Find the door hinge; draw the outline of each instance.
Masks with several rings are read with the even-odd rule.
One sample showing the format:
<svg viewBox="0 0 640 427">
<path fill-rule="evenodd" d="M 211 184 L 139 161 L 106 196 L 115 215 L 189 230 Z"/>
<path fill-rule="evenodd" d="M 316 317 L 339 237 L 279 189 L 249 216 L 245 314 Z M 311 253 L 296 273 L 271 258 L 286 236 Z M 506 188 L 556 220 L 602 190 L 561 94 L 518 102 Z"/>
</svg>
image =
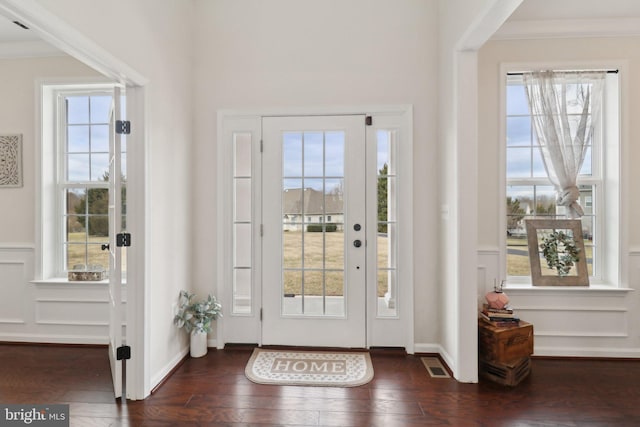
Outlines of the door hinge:
<svg viewBox="0 0 640 427">
<path fill-rule="evenodd" d="M 119 134 L 130 134 L 131 129 L 131 125 L 130 121 L 126 120 L 116 120 L 116 133 Z"/>
<path fill-rule="evenodd" d="M 131 245 L 131 234 L 129 233 L 118 233 L 116 236 L 116 246 L 119 247 L 130 247 Z"/>
<path fill-rule="evenodd" d="M 372 116 L 366 116 L 365 121 L 365 125 L 370 126 L 371 126 L 373 122 L 372 120 Z"/>
<path fill-rule="evenodd" d="M 131 347 L 126 345 L 124 346 L 118 347 L 116 350 L 116 359 L 119 360 L 129 360 L 131 357 Z"/>
</svg>

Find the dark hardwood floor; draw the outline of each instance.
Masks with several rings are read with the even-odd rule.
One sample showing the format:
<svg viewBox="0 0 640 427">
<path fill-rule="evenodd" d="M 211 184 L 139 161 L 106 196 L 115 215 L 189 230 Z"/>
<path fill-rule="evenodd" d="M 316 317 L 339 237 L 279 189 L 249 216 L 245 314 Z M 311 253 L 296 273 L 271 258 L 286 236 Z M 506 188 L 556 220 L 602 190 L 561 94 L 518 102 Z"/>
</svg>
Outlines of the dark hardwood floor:
<svg viewBox="0 0 640 427">
<path fill-rule="evenodd" d="M 434 379 L 429 376 L 419 357 L 381 350 L 372 352 L 375 376 L 370 384 L 354 388 L 307 387 L 256 385 L 245 378 L 244 369 L 251 353 L 250 348 L 238 348 L 221 351 L 211 349 L 205 358 L 186 360 L 166 383 L 145 401 L 113 401 L 106 348 L 15 345 L 0 344 L 0 403 L 43 404 L 70 403 L 71 426 L 226 426 L 253 425 L 314 426 L 586 426 L 640 426 L 640 361 L 533 359 L 531 376 L 515 387 L 507 387 L 485 381 L 475 384 L 463 384 L 451 379 Z"/>
</svg>

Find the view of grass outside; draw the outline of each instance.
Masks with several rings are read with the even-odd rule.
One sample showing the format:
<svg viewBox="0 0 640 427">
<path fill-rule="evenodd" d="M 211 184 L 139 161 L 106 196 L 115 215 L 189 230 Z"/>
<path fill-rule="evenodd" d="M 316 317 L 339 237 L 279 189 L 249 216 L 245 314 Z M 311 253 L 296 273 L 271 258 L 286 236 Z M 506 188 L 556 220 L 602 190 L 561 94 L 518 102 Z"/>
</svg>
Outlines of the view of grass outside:
<svg viewBox="0 0 640 427">
<path fill-rule="evenodd" d="M 66 245 L 67 263 L 67 270 L 73 270 L 75 266 L 99 266 L 108 272 L 109 268 L 109 250 L 102 250 L 101 245 L 109 242 L 108 236 L 88 236 L 83 232 L 74 232 L 68 234 L 68 244 Z M 126 250 L 124 246 L 121 250 L 121 255 L 122 271 L 126 272 L 127 268 L 126 261 L 127 261 Z"/>
<path fill-rule="evenodd" d="M 66 190 L 67 196 L 66 234 L 63 243 L 66 253 L 66 262 L 65 266 L 67 270 L 109 270 L 109 252 L 102 249 L 102 245 L 109 243 L 109 228 L 108 205 L 109 192 L 108 188 L 93 188 L 87 189 L 74 187 Z M 121 223 L 124 229 L 126 225 L 126 182 L 122 186 L 121 196 L 123 213 Z M 126 271 L 126 257 L 123 252 L 122 261 L 123 265 L 122 270 Z M 102 181 L 108 182 L 109 178 L 107 173 L 102 176 Z M 125 181 L 124 175 L 121 180 Z"/>
<path fill-rule="evenodd" d="M 513 237 L 507 238 L 507 274 L 510 276 L 531 276 L 527 238 L 526 236 Z M 584 239 L 585 253 L 589 275 L 593 275 L 593 270 L 592 257 L 593 251 L 592 240 Z M 546 262 L 541 254 L 541 271 L 542 275 L 556 275 L 557 273 L 547 267 Z M 575 266 L 570 273 L 570 275 L 576 275 Z"/>
<path fill-rule="evenodd" d="M 323 272 L 314 270 L 323 268 L 323 254 L 325 258 L 325 283 L 326 289 L 324 293 L 327 296 L 344 296 L 344 231 L 324 232 L 304 232 L 304 252 L 303 248 L 303 232 L 297 231 L 287 231 L 283 233 L 284 249 L 284 258 L 283 262 L 284 270 L 284 294 L 302 295 L 302 257 L 304 253 L 304 294 L 308 296 L 323 296 Z M 380 234 L 378 238 L 378 255 L 379 263 L 387 259 L 388 248 L 386 235 Z M 387 290 L 387 273 L 378 273 L 378 296 L 382 297 Z M 323 251 L 323 236 L 326 244 Z M 381 264 L 381 269 L 387 266 Z"/>
<path fill-rule="evenodd" d="M 72 271 L 75 266 L 98 265 L 108 271 L 109 263 L 108 251 L 101 250 L 101 245 L 109 242 L 108 236 L 89 236 L 84 232 L 74 232 L 68 233 L 67 254 L 67 268 Z"/>
</svg>

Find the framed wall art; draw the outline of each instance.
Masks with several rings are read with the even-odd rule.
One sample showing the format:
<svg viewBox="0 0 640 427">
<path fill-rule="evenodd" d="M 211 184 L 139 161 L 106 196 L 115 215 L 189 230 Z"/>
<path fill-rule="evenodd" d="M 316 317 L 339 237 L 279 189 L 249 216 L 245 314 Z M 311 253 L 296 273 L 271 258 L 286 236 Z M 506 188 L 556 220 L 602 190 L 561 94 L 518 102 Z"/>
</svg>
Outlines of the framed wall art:
<svg viewBox="0 0 640 427">
<path fill-rule="evenodd" d="M 0 136 L 0 188 L 22 187 L 23 183 L 22 176 L 22 135 L 8 135 L 4 134 Z"/>
<path fill-rule="evenodd" d="M 588 261 L 585 250 L 583 237 L 582 224 L 581 220 L 566 220 L 546 219 L 544 220 L 527 220 L 526 225 L 532 282 L 532 286 L 589 286 Z"/>
</svg>

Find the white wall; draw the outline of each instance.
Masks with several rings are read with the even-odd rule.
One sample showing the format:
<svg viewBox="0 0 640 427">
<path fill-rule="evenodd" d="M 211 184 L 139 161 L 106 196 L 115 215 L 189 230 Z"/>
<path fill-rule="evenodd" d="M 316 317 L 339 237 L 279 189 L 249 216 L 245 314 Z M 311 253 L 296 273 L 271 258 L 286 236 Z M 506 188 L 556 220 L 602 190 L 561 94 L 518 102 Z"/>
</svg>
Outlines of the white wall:
<svg viewBox="0 0 640 427">
<path fill-rule="evenodd" d="M 44 79 L 50 80 L 95 77 L 98 73 L 66 55 L 46 58 L 0 59 L 0 91 L 2 98 L 0 105 L 0 129 L 2 133 L 23 134 L 23 187 L 0 189 L 0 294 L 0 341 L 10 341 L 72 343 L 106 344 L 108 332 L 108 294 L 105 284 L 31 284 L 35 274 L 36 186 L 36 127 L 37 80 Z"/>
<path fill-rule="evenodd" d="M 196 5 L 196 60 L 195 79 L 198 83 L 195 96 L 196 138 L 198 143 L 194 151 L 194 192 L 197 196 L 198 208 L 193 210 L 195 277 L 198 293 L 214 292 L 216 288 L 215 243 L 216 206 L 215 183 L 216 175 L 216 110 L 223 109 L 269 108 L 401 104 L 412 104 L 414 108 L 414 221 L 416 342 L 433 344 L 438 342 L 438 302 L 434 297 L 440 284 L 437 279 L 437 187 L 436 99 L 437 95 L 436 1 L 406 0 L 395 2 L 380 0 L 325 1 L 297 0 L 197 0 Z"/>
<path fill-rule="evenodd" d="M 146 226 L 145 283 L 129 283 L 128 286 L 145 286 L 147 290 L 146 308 L 150 311 L 146 316 L 148 331 L 148 368 L 152 387 L 171 369 L 187 348 L 187 336 L 172 325 L 173 307 L 181 288 L 192 288 L 191 274 L 192 270 L 190 212 L 192 208 L 190 166 L 192 141 L 192 38 L 193 2 L 174 0 L 157 1 L 151 0 L 114 0 L 107 2 L 88 2 L 81 0 L 33 0 L 36 4 L 43 7 L 104 49 L 114 57 L 125 63 L 148 80 L 144 90 L 146 123 L 132 123 L 132 133 L 138 126 L 146 128 L 145 160 L 129 167 L 146 168 L 145 211 Z M 132 239 L 135 246 L 135 234 Z"/>
<path fill-rule="evenodd" d="M 35 240 L 35 185 L 36 173 L 35 169 L 37 162 L 35 157 L 36 125 L 36 79 L 43 78 L 79 77 L 96 76 L 96 72 L 73 59 L 66 56 L 24 59 L 0 59 L 0 91 L 2 98 L 0 105 L 0 132 L 4 134 L 22 134 L 23 142 L 23 188 L 0 188 L 0 244 L 19 243 L 33 244 Z"/>
<path fill-rule="evenodd" d="M 565 61 L 588 64 L 623 64 L 619 76 L 622 86 L 621 112 L 622 116 L 622 188 L 628 188 L 627 194 L 623 194 L 622 229 L 627 242 L 621 249 L 620 260 L 622 266 L 628 266 L 627 270 L 621 272 L 622 282 L 617 285 L 634 289 L 635 292 L 580 290 L 509 289 L 507 292 L 521 317 L 533 323 L 535 334 L 535 353 L 540 355 L 640 357 L 640 306 L 637 292 L 640 288 L 638 264 L 640 260 L 640 228 L 634 225 L 640 205 L 640 199 L 634 196 L 635 183 L 640 180 L 640 170 L 634 165 L 640 157 L 640 147 L 635 143 L 640 137 L 640 123 L 636 118 L 640 116 L 640 37 L 601 38 L 493 41 L 486 44 L 479 53 L 480 119 L 480 147 L 478 159 L 478 191 L 481 195 L 478 200 L 479 234 L 479 278 L 480 292 L 490 291 L 494 277 L 503 278 L 505 273 L 500 271 L 499 254 L 500 237 L 504 234 L 500 229 L 501 207 L 500 188 L 503 182 L 500 176 L 500 120 L 500 63 L 561 63 Z"/>
<path fill-rule="evenodd" d="M 439 300 L 442 308 L 440 319 L 442 353 L 459 381 L 477 381 L 477 346 L 476 305 L 477 255 L 475 251 L 478 223 L 473 207 L 478 196 L 474 187 L 477 177 L 475 160 L 477 151 L 477 106 L 475 102 L 477 95 L 477 63 L 476 51 L 513 11 L 522 0 L 487 0 L 471 2 L 460 0 L 439 0 L 439 7 L 439 117 L 440 198 L 440 222 L 439 226 L 441 275 Z"/>
</svg>

